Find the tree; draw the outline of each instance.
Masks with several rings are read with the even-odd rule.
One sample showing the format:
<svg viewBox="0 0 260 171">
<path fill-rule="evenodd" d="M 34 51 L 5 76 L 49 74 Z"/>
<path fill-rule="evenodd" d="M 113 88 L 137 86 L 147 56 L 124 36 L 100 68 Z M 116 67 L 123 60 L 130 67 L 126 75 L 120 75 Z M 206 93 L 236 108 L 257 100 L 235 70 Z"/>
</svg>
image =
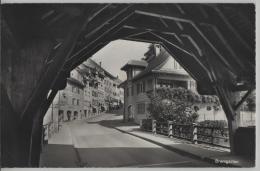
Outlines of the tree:
<svg viewBox="0 0 260 171">
<path fill-rule="evenodd" d="M 255 92 L 253 93 L 248 97 L 246 101 L 247 105 L 249 111 L 255 111 L 256 102 L 254 101 L 256 101 Z"/>
<path fill-rule="evenodd" d="M 148 110 L 150 113 L 152 118 L 157 119 L 155 120 L 162 121 L 171 120 L 177 122 L 175 123 L 187 124 L 195 122 L 198 117 L 197 111 L 199 110 L 198 106 L 195 107 L 194 105 L 200 103 L 212 103 L 217 106 L 219 103 L 218 98 L 214 96 L 202 96 L 195 93 L 190 90 L 183 88 L 159 88 L 161 89 L 157 89 L 156 93 L 149 93 L 148 96 L 150 98 L 151 102 L 150 107 L 149 105 Z"/>
</svg>

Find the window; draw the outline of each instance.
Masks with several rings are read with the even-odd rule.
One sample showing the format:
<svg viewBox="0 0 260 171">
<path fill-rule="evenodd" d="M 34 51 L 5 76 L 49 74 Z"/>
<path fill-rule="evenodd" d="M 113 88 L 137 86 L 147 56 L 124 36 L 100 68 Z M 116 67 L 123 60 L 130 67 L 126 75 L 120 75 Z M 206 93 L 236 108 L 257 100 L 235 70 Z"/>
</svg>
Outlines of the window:
<svg viewBox="0 0 260 171">
<path fill-rule="evenodd" d="M 64 112 L 62 111 L 64 110 L 59 110 L 58 113 L 59 117 L 61 114 L 62 116 Z"/>
<path fill-rule="evenodd" d="M 127 86 L 126 93 L 127 98 L 129 95 L 129 88 Z"/>
<path fill-rule="evenodd" d="M 64 114 L 63 110 L 59 110 L 58 113 L 58 120 L 59 122 L 63 120 L 63 114 Z"/>
<path fill-rule="evenodd" d="M 78 112 L 76 111 L 74 111 L 74 119 L 73 117 L 74 120 L 77 119 L 78 116 Z"/>
<path fill-rule="evenodd" d="M 77 105 L 79 105 L 79 99 L 77 99 Z"/>
<path fill-rule="evenodd" d="M 140 103 L 138 104 L 137 105 L 137 113 L 140 114 L 144 114 L 145 112 L 145 103 Z"/>
<path fill-rule="evenodd" d="M 70 120 L 71 120 L 71 111 L 67 111 L 67 119 Z"/>
<path fill-rule="evenodd" d="M 149 90 L 153 89 L 153 80 L 151 79 L 150 78 L 147 82 L 147 89 Z"/>
<path fill-rule="evenodd" d="M 144 92 L 145 92 L 145 81 L 141 82 L 143 83 L 138 83 L 137 86 L 137 94 Z"/>
<path fill-rule="evenodd" d="M 75 105 L 76 103 L 76 99 L 74 98 L 72 98 L 72 105 Z"/>
<path fill-rule="evenodd" d="M 97 92 L 93 91 L 92 92 L 92 96 L 97 97 L 98 97 L 98 96 Z"/>
<path fill-rule="evenodd" d="M 132 72 L 133 71 L 129 70 L 127 72 L 127 77 L 128 81 L 130 79 L 132 79 Z"/>
<path fill-rule="evenodd" d="M 134 86 L 132 86 L 131 89 L 131 94 L 133 97 L 134 93 Z"/>
<path fill-rule="evenodd" d="M 142 84 L 142 92 L 145 92 L 146 88 L 145 85 L 145 81 L 143 81 Z"/>
</svg>

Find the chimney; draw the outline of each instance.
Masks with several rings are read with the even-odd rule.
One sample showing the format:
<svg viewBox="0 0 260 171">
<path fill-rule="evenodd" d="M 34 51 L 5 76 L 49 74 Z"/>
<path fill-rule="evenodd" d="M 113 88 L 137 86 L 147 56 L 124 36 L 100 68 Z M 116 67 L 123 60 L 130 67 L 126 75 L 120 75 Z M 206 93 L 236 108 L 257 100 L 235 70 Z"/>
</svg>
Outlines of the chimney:
<svg viewBox="0 0 260 171">
<path fill-rule="evenodd" d="M 100 68 L 102 63 L 103 62 L 99 62 Z"/>
</svg>

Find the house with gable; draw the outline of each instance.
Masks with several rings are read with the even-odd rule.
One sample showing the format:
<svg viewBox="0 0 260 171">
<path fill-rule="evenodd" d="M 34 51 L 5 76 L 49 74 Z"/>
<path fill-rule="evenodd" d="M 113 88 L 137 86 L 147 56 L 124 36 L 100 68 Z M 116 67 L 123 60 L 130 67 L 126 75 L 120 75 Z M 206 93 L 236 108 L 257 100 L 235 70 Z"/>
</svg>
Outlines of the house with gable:
<svg viewBox="0 0 260 171">
<path fill-rule="evenodd" d="M 143 55 L 146 57 L 141 60 L 131 60 L 120 69 L 125 71 L 127 75 L 127 80 L 124 81 L 120 86 L 124 88 L 124 120 L 133 120 L 137 123 L 140 123 L 141 120 L 149 117 L 148 108 L 150 104 L 150 100 L 147 93 L 151 92 L 155 92 L 158 88 L 162 87 L 175 88 L 181 87 L 192 90 L 192 91 L 196 91 L 196 83 L 189 75 L 169 53 L 160 45 L 155 44 L 151 44 L 148 51 Z"/>
</svg>

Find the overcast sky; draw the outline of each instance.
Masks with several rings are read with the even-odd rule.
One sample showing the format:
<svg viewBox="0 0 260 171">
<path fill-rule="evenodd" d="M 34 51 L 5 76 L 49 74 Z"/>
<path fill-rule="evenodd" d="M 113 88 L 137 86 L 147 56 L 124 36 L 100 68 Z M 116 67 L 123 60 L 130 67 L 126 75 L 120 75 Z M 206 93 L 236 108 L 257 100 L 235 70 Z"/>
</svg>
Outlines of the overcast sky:
<svg viewBox="0 0 260 171">
<path fill-rule="evenodd" d="M 122 81 L 126 80 L 126 76 L 125 72 L 120 70 L 120 68 L 124 65 L 130 60 L 132 59 L 139 60 L 144 57 L 144 54 L 148 49 L 149 44 L 147 43 L 138 42 L 122 40 L 117 40 L 112 42 L 99 51 L 95 54 L 93 55 L 92 59 L 98 63 L 101 61 L 102 63 L 102 67 L 115 76 L 119 75 L 119 77 Z"/>
</svg>

